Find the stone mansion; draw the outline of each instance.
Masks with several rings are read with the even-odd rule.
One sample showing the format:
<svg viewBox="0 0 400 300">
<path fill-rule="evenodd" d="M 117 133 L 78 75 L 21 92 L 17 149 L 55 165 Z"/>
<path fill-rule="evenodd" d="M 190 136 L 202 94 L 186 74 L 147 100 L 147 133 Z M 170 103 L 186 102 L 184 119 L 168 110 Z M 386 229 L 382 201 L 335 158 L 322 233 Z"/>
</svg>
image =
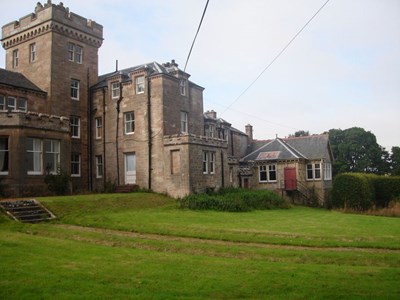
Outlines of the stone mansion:
<svg viewBox="0 0 400 300">
<path fill-rule="evenodd" d="M 190 75 L 181 70 L 175 61 L 164 63 L 152 62 L 98 76 L 98 51 L 103 41 L 103 29 L 100 24 L 73 13 L 61 3 L 56 5 L 48 1 L 44 4 L 37 3 L 33 13 L 3 26 L 1 42 L 6 52 L 6 69 L 0 69 L 0 183 L 11 196 L 41 195 L 48 193 L 44 178 L 47 173 L 56 173 L 59 167 L 70 174 L 72 192 L 102 191 L 109 183 L 118 186 L 132 185 L 177 197 L 223 187 L 269 188 L 289 195 L 311 189 L 315 191 L 321 205 L 332 180 L 331 169 L 332 156 L 327 135 L 259 141 L 253 140 L 252 125 L 247 125 L 244 132 L 236 129 L 228 122 L 218 117 L 216 112 L 203 110 L 203 88 L 189 80 Z"/>
</svg>

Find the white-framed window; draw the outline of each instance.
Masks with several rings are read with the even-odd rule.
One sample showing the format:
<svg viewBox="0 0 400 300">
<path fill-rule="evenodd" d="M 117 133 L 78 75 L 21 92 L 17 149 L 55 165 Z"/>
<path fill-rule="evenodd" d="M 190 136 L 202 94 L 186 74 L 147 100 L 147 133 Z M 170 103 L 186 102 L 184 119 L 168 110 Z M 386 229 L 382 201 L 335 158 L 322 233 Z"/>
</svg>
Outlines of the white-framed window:
<svg viewBox="0 0 400 300">
<path fill-rule="evenodd" d="M 184 133 L 188 133 L 188 113 L 183 111 L 182 110 L 180 115 L 181 117 L 181 132 Z"/>
<path fill-rule="evenodd" d="M 27 138 L 26 142 L 27 156 L 27 174 L 30 175 L 40 175 L 43 173 L 42 162 L 42 141 L 41 139 L 33 138 Z"/>
<path fill-rule="evenodd" d="M 144 76 L 139 76 L 141 77 L 136 77 L 136 94 L 140 94 L 144 93 L 145 87 L 145 83 Z"/>
<path fill-rule="evenodd" d="M 33 43 L 29 45 L 29 60 L 31 63 L 36 61 L 36 43 Z"/>
<path fill-rule="evenodd" d="M 83 59 L 83 48 L 81 46 L 77 45 L 75 45 L 75 62 L 79 63 L 80 64 L 82 63 Z"/>
<path fill-rule="evenodd" d="M 7 105 L 7 109 L 12 110 L 10 111 L 15 111 L 16 109 L 16 98 L 14 97 L 8 97 Z"/>
<path fill-rule="evenodd" d="M 205 124 L 205 135 L 208 137 L 214 138 L 215 136 L 215 126 L 211 124 L 207 124 L 206 126 Z"/>
<path fill-rule="evenodd" d="M 321 164 L 319 163 L 308 163 L 306 167 L 306 176 L 307 180 L 320 180 L 321 178 Z"/>
<path fill-rule="evenodd" d="M 7 175 L 9 170 L 9 148 L 8 137 L 0 137 L 0 175 Z"/>
<path fill-rule="evenodd" d="M 71 79 L 70 91 L 71 99 L 75 100 L 79 100 L 80 82 L 80 81 L 75 79 Z"/>
<path fill-rule="evenodd" d="M 76 153 L 72 153 L 71 156 L 71 177 L 80 177 L 81 173 L 81 155 Z"/>
<path fill-rule="evenodd" d="M 102 137 L 102 131 L 103 133 L 102 126 L 102 117 L 99 117 L 95 118 L 96 134 L 96 139 L 101 139 Z"/>
<path fill-rule="evenodd" d="M 75 62 L 81 64 L 83 60 L 83 48 L 80 46 L 72 43 L 68 43 L 68 60 L 72 62 Z"/>
<path fill-rule="evenodd" d="M 27 100 L 24 98 L 18 98 L 18 110 L 26 112 L 27 110 Z"/>
<path fill-rule="evenodd" d="M 276 182 L 277 180 L 277 175 L 276 164 L 271 164 L 267 165 L 260 165 L 259 168 L 259 182 Z"/>
<path fill-rule="evenodd" d="M 216 156 L 215 152 L 209 152 L 209 170 L 210 174 L 214 174 L 215 172 L 215 154 Z"/>
<path fill-rule="evenodd" d="M 186 81 L 185 79 L 181 79 L 180 82 L 179 86 L 180 88 L 180 94 L 184 96 L 186 95 Z"/>
<path fill-rule="evenodd" d="M 208 153 L 207 151 L 203 151 L 202 165 L 203 173 L 203 174 L 207 174 L 208 172 Z"/>
<path fill-rule="evenodd" d="M 80 138 L 80 117 L 75 116 L 71 116 L 70 119 L 70 127 L 71 137 L 74 138 Z"/>
<path fill-rule="evenodd" d="M 27 112 L 27 100 L 24 98 L 8 97 L 9 98 L 4 97 L 6 96 L 0 95 L 0 110 L 7 110 L 14 111 L 18 109 L 18 110 Z"/>
<path fill-rule="evenodd" d="M 268 181 L 271 182 L 276 182 L 277 180 L 276 165 L 274 164 L 272 165 L 268 165 Z"/>
<path fill-rule="evenodd" d="M 6 104 L 6 100 L 5 100 L 6 98 L 2 95 L 0 95 L 0 110 L 6 110 L 7 106 Z"/>
<path fill-rule="evenodd" d="M 101 155 L 97 155 L 96 157 L 95 155 L 96 165 L 96 178 L 102 178 L 103 176 L 103 159 Z"/>
<path fill-rule="evenodd" d="M 332 167 L 331 163 L 327 162 L 326 162 L 323 164 L 324 168 L 324 180 L 332 180 Z"/>
<path fill-rule="evenodd" d="M 215 174 L 216 155 L 216 153 L 212 151 L 203 151 L 202 162 L 202 166 L 203 174 Z"/>
<path fill-rule="evenodd" d="M 73 62 L 74 61 L 74 57 L 75 45 L 71 43 L 68 43 L 68 60 Z"/>
<path fill-rule="evenodd" d="M 17 68 L 19 63 L 19 54 L 18 49 L 14 49 L 16 50 L 13 50 L 12 55 L 12 66 L 13 68 Z"/>
<path fill-rule="evenodd" d="M 113 82 L 112 84 L 111 82 L 112 97 L 113 99 L 121 97 L 120 96 L 120 83 L 118 82 Z"/>
<path fill-rule="evenodd" d="M 259 182 L 267 182 L 267 166 L 265 165 L 260 165 L 259 168 Z"/>
<path fill-rule="evenodd" d="M 57 168 L 59 167 L 60 163 L 60 141 L 56 140 L 44 140 L 44 159 L 46 173 L 55 174 L 57 173 Z"/>
<path fill-rule="evenodd" d="M 135 129 L 135 123 L 134 112 L 127 112 L 125 113 L 124 114 L 124 122 L 125 134 L 130 134 L 134 133 Z"/>
</svg>

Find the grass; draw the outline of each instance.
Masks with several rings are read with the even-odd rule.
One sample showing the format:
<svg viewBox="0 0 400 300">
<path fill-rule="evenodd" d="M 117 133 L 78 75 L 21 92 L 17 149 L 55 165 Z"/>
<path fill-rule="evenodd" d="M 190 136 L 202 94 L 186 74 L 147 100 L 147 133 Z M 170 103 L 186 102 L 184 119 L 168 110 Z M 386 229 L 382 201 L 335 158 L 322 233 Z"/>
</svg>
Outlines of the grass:
<svg viewBox="0 0 400 300">
<path fill-rule="evenodd" d="M 178 204 L 174 200 L 164 196 L 147 193 L 90 195 L 80 196 L 39 198 L 41 202 L 51 209 L 59 218 L 52 222 L 40 224 L 23 224 L 10 221 L 4 215 L 0 215 L 0 299 L 97 299 L 101 298 L 132 299 L 310 299 L 371 298 L 398 299 L 400 295 L 400 219 L 393 218 L 348 214 L 326 210 L 297 207 L 286 210 L 257 211 L 242 213 L 233 213 L 209 211 L 192 211 L 178 208 Z"/>
</svg>

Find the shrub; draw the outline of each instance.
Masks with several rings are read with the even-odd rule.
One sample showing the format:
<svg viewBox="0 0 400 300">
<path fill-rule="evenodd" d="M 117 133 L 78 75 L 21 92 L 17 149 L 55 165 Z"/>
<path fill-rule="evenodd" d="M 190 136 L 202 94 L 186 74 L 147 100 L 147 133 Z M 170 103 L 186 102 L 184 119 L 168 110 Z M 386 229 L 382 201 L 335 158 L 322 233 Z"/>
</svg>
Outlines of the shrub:
<svg viewBox="0 0 400 300">
<path fill-rule="evenodd" d="M 181 199 L 180 200 L 180 207 L 184 208 L 204 210 L 212 210 L 236 212 L 250 211 L 256 209 L 289 208 L 289 204 L 281 197 L 271 191 L 263 190 L 256 190 L 232 188 L 225 188 L 215 192 L 208 192 L 204 194 L 200 194 L 190 195 Z"/>
<path fill-rule="evenodd" d="M 49 173 L 46 175 L 44 180 L 47 185 L 49 190 L 57 195 L 65 195 L 70 193 L 70 180 L 71 182 L 70 175 L 66 172 L 64 171 L 60 168 L 58 168 L 56 174 L 51 174 Z"/>
<path fill-rule="evenodd" d="M 375 199 L 375 205 L 381 208 L 388 207 L 389 203 L 396 198 L 400 198 L 400 176 L 392 177 L 372 175 L 367 176 L 371 181 L 374 186 L 376 194 Z"/>
<path fill-rule="evenodd" d="M 357 173 L 343 173 L 338 175 L 337 175 L 333 183 L 332 198 L 332 203 L 333 207 L 338 208 L 348 208 L 361 211 L 370 209 L 373 205 L 375 197 L 374 186 L 373 188 L 372 180 L 363 174 Z"/>
</svg>

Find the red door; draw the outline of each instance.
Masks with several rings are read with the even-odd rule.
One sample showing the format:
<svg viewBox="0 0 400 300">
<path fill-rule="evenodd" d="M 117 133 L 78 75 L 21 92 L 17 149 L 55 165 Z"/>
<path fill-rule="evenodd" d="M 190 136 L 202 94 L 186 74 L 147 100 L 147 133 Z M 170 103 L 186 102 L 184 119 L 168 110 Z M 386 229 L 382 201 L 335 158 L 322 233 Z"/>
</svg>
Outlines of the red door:
<svg viewBox="0 0 400 300">
<path fill-rule="evenodd" d="M 243 178 L 243 187 L 246 189 L 250 188 L 249 187 L 249 179 L 247 178 Z"/>
<path fill-rule="evenodd" d="M 289 190 L 289 191 L 298 189 L 297 188 L 297 183 L 296 172 L 296 168 L 286 168 L 285 167 L 284 172 L 285 190 Z"/>
</svg>

